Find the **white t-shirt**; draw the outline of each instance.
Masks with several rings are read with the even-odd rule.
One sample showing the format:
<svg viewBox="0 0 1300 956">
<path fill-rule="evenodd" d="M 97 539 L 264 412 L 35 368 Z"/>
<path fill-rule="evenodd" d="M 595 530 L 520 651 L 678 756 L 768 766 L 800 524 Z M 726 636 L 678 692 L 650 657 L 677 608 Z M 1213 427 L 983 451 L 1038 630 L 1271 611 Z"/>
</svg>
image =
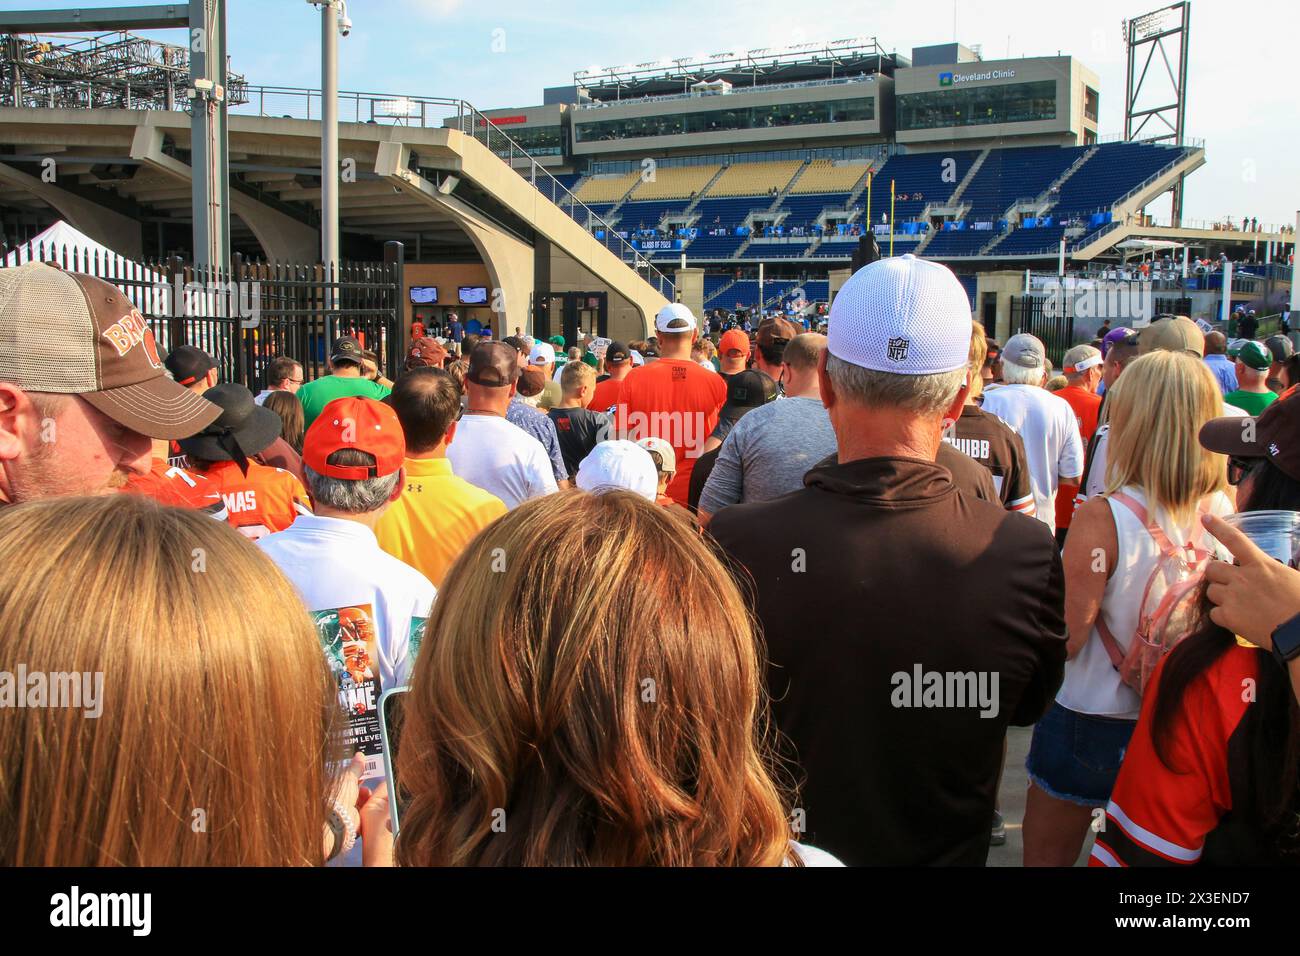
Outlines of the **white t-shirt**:
<svg viewBox="0 0 1300 956">
<path fill-rule="evenodd" d="M 1037 386 L 1007 384 L 997 389 L 985 392 L 982 409 L 998 417 L 1021 436 L 1025 448 L 1037 518 L 1051 528 L 1055 528 L 1055 499 L 1061 476 L 1080 476 L 1084 471 L 1085 452 L 1076 415 L 1065 400 Z"/>
<path fill-rule="evenodd" d="M 1076 498 L 1076 506 L 1087 499 L 1104 493 L 1106 485 L 1106 473 L 1108 449 L 1109 423 L 1097 430 L 1092 462 L 1087 479 Z M 1225 417 L 1249 417 L 1244 410 L 1224 402 L 1223 407 Z"/>
<path fill-rule="evenodd" d="M 1099 612 L 1122 650 L 1127 650 L 1137 629 L 1144 593 L 1160 555 L 1157 543 L 1128 507 L 1112 499 L 1108 501 L 1117 534 L 1117 564 L 1105 587 Z M 1079 713 L 1136 720 L 1141 706 L 1141 697 L 1121 680 L 1094 624 L 1084 645 L 1074 659 L 1066 662 L 1063 684 L 1056 698 L 1061 706 Z M 1191 541 L 1213 547 L 1213 541 L 1194 518 L 1191 526 L 1178 527 L 1162 510 L 1151 516 L 1174 544 Z M 1208 503 L 1209 512 L 1221 516 L 1234 512 L 1232 504 L 1223 492 L 1217 492 Z M 1140 489 L 1129 485 L 1122 490 L 1145 507 L 1148 501 Z"/>
<path fill-rule="evenodd" d="M 544 447 L 538 440 L 504 418 L 494 415 L 465 414 L 458 423 L 454 437 L 447 450 L 447 456 L 456 475 L 500 498 L 512 510 L 525 500 L 558 491 L 550 459 Z"/>
<path fill-rule="evenodd" d="M 323 635 L 337 631 L 343 647 L 373 635 L 374 647 L 365 649 L 366 656 L 377 657 L 379 687 L 374 689 L 374 700 L 384 691 L 407 683 L 425 618 L 429 616 L 437 591 L 423 574 L 382 550 L 372 530 L 355 521 L 314 515 L 300 515 L 288 529 L 256 540 L 256 545 L 264 551 L 294 585 Z M 364 780 L 383 775 L 382 755 L 368 752 Z"/>
</svg>

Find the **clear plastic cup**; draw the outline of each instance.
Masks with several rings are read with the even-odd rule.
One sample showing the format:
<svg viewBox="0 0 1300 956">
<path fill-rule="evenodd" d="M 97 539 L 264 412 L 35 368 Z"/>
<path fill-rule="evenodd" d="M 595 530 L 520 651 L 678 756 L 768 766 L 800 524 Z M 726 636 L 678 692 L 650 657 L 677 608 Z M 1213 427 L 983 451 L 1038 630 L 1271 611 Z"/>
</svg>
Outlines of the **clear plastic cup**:
<svg viewBox="0 0 1300 956">
<path fill-rule="evenodd" d="M 1267 510 L 1238 513 L 1225 516 L 1224 520 L 1242 533 L 1266 553 L 1285 564 L 1295 567 L 1299 566 L 1297 560 L 1300 555 L 1300 512 L 1279 510 Z"/>
</svg>

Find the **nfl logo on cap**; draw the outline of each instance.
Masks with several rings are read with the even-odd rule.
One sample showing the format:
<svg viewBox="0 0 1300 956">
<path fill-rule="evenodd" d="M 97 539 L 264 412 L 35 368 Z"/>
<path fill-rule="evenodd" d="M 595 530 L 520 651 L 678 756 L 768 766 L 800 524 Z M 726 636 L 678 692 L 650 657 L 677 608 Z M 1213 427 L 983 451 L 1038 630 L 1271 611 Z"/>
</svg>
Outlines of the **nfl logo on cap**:
<svg viewBox="0 0 1300 956">
<path fill-rule="evenodd" d="M 954 371 L 967 366 L 972 332 L 972 312 L 967 294 L 955 275 L 943 265 L 907 254 L 870 263 L 853 274 L 832 301 L 827 336 L 828 353 L 843 361 L 869 370 L 908 375 L 927 375 Z"/>
</svg>

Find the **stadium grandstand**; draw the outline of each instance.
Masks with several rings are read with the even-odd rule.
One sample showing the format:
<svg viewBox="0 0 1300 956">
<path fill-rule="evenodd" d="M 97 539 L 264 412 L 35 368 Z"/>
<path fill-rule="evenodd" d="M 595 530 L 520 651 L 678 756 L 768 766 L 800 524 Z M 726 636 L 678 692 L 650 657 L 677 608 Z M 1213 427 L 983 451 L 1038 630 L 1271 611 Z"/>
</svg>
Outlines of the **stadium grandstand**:
<svg viewBox="0 0 1300 956">
<path fill-rule="evenodd" d="M 573 179 L 576 195 L 598 212 L 597 235 L 611 230 L 638 253 L 666 267 L 703 271 L 703 307 L 764 306 L 783 282 L 800 289 L 811 304 L 829 299 L 831 273 L 845 269 L 868 231 L 886 254 L 909 252 L 949 263 L 975 296 L 977 273 L 1054 267 L 1062 252 L 1074 263 L 1118 261 L 1117 243 L 1171 229 L 1199 258 L 1263 239 L 1215 229 L 1187 231 L 1177 222 L 1158 223 L 1146 211 L 1207 160 L 1203 143 L 1189 138 L 1124 142 L 1097 130 L 1101 89 L 1097 74 L 1071 55 L 985 61 L 978 50 L 955 43 L 892 52 L 874 38 L 855 39 L 578 71 L 571 86 L 544 90 L 544 106 L 493 111 L 520 125 L 555 124 L 551 139 L 567 144 L 561 154 L 514 164 L 528 178 L 541 168 Z"/>
</svg>

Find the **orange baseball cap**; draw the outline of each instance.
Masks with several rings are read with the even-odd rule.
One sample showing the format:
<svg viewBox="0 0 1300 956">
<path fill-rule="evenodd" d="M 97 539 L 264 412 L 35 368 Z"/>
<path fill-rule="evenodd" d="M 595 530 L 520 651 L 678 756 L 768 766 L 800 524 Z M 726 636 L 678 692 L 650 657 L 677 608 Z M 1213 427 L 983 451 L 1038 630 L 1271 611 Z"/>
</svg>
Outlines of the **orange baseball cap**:
<svg viewBox="0 0 1300 956">
<path fill-rule="evenodd" d="M 722 334 L 719 344 L 719 353 L 724 356 L 729 356 L 730 351 L 738 351 L 747 357 L 751 350 L 750 340 L 747 334 L 742 329 L 733 328 Z"/>
<path fill-rule="evenodd" d="M 392 408 L 372 399 L 353 396 L 336 399 L 327 404 L 312 424 L 304 437 L 302 459 L 315 473 L 346 480 L 362 480 L 390 475 L 402 468 L 406 450 L 404 434 L 396 414 Z M 377 462 L 372 466 L 347 466 L 328 463 L 328 459 L 335 451 L 351 449 L 371 454 Z"/>
</svg>

